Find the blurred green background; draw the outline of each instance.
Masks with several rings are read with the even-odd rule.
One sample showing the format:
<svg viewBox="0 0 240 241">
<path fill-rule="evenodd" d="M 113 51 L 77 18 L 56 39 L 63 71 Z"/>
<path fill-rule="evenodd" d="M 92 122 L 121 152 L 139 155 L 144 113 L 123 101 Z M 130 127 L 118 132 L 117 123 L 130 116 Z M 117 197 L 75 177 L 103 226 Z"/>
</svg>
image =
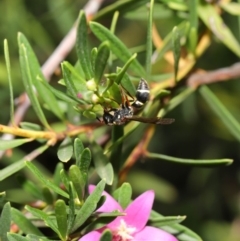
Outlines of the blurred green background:
<svg viewBox="0 0 240 241">
<path fill-rule="evenodd" d="M 149 150 L 159 153 L 178 157 L 196 159 L 206 159 L 229 158 L 235 160 L 231 166 L 214 168 L 199 168 L 180 165 L 157 160 L 140 160 L 129 174 L 128 181 L 132 184 L 135 195 L 152 188 L 156 190 L 155 210 L 164 215 L 188 215 L 183 224 L 196 232 L 206 241 L 236 241 L 240 239 L 240 158 L 239 143 L 229 132 L 221 121 L 211 110 L 200 94 L 197 91 L 167 115 L 176 119 L 175 123 L 170 126 L 158 126 L 150 145 Z M 17 33 L 22 32 L 29 40 L 41 64 L 45 62 L 71 27 L 78 16 L 80 9 L 85 5 L 87 1 L 60 0 L 56 1 L 48 0 L 41 1 L 21 0 L 0 0 L 0 7 L 0 40 L 0 101 L 1 105 L 0 118 L 0 123 L 7 124 L 9 120 L 9 89 L 3 51 L 3 40 L 7 38 L 9 43 L 15 98 L 24 91 L 22 83 L 18 59 L 17 38 Z M 132 47 L 144 44 L 146 40 L 147 20 L 130 13 L 124 15 L 120 15 L 116 30 L 116 34 L 128 47 Z M 213 70 L 231 65 L 239 61 L 238 57 L 213 37 L 211 45 L 208 49 L 200 58 L 194 68 L 200 68 L 206 70 Z M 240 120 L 240 79 L 236 79 L 209 85 L 211 89 L 237 120 Z M 180 22 L 179 14 L 175 11 L 168 10 L 158 15 L 156 22 L 158 30 L 163 37 L 171 31 L 174 25 Z M 55 146 L 37 159 L 49 172 L 53 171 L 58 161 Z M 31 143 L 15 150 L 11 158 L 4 157 L 0 164 L 1 168 L 36 148 L 38 144 Z M 16 190 L 20 187 L 16 182 L 17 174 L 0 183 L 0 191 L 9 190 L 9 198 L 13 201 L 16 196 L 11 196 L 11 190 Z M 239 41 L 239 31 L 238 18 L 223 13 L 223 17 L 226 23 L 232 30 Z M 30 107 L 24 121 L 39 123 Z M 77 57 L 74 48 L 66 59 L 70 62 L 75 64 Z M 106 16 L 99 21 L 109 28 L 113 16 Z M 51 81 L 52 85 L 57 86 L 57 81 L 60 77 L 57 70 Z M 97 40 L 91 36 L 91 46 L 99 45 Z M 54 117 L 49 114 L 49 122 L 53 123 L 57 121 Z M 110 4 L 115 1 L 106 0 L 103 5 Z M 163 61 L 162 72 L 165 66 Z"/>
</svg>

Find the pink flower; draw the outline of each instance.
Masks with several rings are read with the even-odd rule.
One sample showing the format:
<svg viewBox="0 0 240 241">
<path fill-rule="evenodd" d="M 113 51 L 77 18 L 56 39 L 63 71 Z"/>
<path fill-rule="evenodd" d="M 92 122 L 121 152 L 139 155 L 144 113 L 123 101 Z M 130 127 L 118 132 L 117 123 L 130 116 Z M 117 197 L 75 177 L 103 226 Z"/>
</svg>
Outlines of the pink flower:
<svg viewBox="0 0 240 241">
<path fill-rule="evenodd" d="M 145 192 L 136 198 L 133 202 L 129 204 L 127 208 L 124 211 L 116 200 L 106 192 L 102 192 L 106 197 L 106 202 L 96 211 L 101 212 L 111 212 L 117 210 L 126 214 L 125 216 L 120 216 L 104 227 L 100 229 L 92 231 L 80 238 L 79 241 L 96 241 L 100 240 L 101 235 L 104 230 L 107 229 L 111 230 L 113 237 L 113 241 L 170 241 L 177 241 L 177 239 L 172 235 L 160 229 L 154 227 L 146 226 L 152 207 L 154 199 L 154 192 L 150 190 Z M 89 189 L 90 193 L 94 190 L 95 186 L 90 185 Z"/>
</svg>

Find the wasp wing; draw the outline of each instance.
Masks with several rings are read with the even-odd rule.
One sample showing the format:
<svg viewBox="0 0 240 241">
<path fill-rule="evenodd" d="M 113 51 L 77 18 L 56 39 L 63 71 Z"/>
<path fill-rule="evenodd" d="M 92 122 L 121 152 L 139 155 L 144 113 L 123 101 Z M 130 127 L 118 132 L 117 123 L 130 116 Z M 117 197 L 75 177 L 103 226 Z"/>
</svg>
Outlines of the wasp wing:
<svg viewBox="0 0 240 241">
<path fill-rule="evenodd" d="M 149 118 L 138 116 L 133 116 L 131 117 L 126 117 L 127 120 L 136 121 L 144 123 L 160 124 L 164 124 L 164 125 L 173 123 L 176 120 L 172 118 L 165 118 L 157 117 Z"/>
</svg>

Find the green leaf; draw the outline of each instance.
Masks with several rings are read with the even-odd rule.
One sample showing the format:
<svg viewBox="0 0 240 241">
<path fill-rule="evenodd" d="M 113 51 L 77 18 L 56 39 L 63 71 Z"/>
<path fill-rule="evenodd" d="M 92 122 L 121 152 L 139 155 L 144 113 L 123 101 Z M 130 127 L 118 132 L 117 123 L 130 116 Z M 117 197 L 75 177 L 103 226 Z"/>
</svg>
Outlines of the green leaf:
<svg viewBox="0 0 240 241">
<path fill-rule="evenodd" d="M 64 168 L 63 163 L 59 162 L 58 162 L 55 168 L 53 176 L 53 180 L 54 184 L 57 184 L 55 185 L 60 186 L 61 182 L 61 180 L 60 171 Z"/>
<path fill-rule="evenodd" d="M 14 148 L 26 143 L 32 141 L 32 139 L 28 138 L 24 138 L 22 139 L 6 140 L 2 140 L 1 138 L 0 143 L 0 150 L 6 150 Z"/>
<path fill-rule="evenodd" d="M 27 180 L 24 178 L 19 177 L 18 179 L 20 179 L 19 182 L 23 189 L 24 190 L 28 193 L 32 195 L 31 196 L 35 198 L 36 199 L 43 200 L 43 197 L 42 190 L 36 185 L 37 184 L 29 180 Z M 24 165 L 25 167 L 25 162 Z"/>
<path fill-rule="evenodd" d="M 198 27 L 198 17 L 197 10 L 198 0 L 190 0 L 192 1 L 188 1 L 189 9 L 189 19 L 190 25 L 189 36 L 188 36 L 190 48 L 191 52 L 195 55 L 196 48 L 198 39 L 198 35 L 197 31 Z"/>
<path fill-rule="evenodd" d="M 20 122 L 20 127 L 23 129 L 38 131 L 42 130 L 42 126 L 39 125 L 34 123 L 26 122 Z"/>
<path fill-rule="evenodd" d="M 25 47 L 26 49 L 25 56 L 29 66 L 28 67 L 30 71 L 31 82 L 31 84 L 29 81 L 29 86 L 34 85 L 38 94 L 41 99 L 48 107 L 51 111 L 53 113 L 60 119 L 63 120 L 64 116 L 62 111 L 55 97 L 51 91 L 50 91 L 38 81 L 37 76 L 40 76 L 41 79 L 47 82 L 47 81 L 44 77 L 42 72 L 38 61 L 28 41 L 25 36 L 21 33 L 20 32 L 18 36 L 19 46 L 21 45 Z"/>
<path fill-rule="evenodd" d="M 116 172 L 118 172 L 120 170 L 122 163 L 122 143 L 120 143 L 117 147 L 113 149 L 110 155 L 109 160 L 112 164 L 115 171 Z M 114 143 L 120 138 L 123 136 L 124 136 L 124 131 L 123 126 L 113 126 L 112 129 L 111 142 Z"/>
<path fill-rule="evenodd" d="M 196 48 L 198 39 L 198 35 L 197 30 L 195 27 L 191 27 L 189 33 L 189 44 L 191 52 L 195 55 L 196 55 Z"/>
<path fill-rule="evenodd" d="M 149 77 L 151 73 L 151 69 L 152 63 L 151 64 L 152 52 L 152 30 L 153 18 L 154 0 L 152 0 L 150 1 L 149 12 L 148 22 L 147 33 L 146 52 L 146 69 L 147 77 Z"/>
<path fill-rule="evenodd" d="M 94 79 L 97 85 L 99 85 L 100 80 L 101 81 L 104 71 L 106 67 L 109 56 L 110 55 L 109 44 L 108 42 L 103 42 L 100 46 L 98 50 L 95 62 L 95 68 Z"/>
<path fill-rule="evenodd" d="M 195 233 L 191 230 L 184 226 L 180 224 L 173 224 L 170 226 L 160 226 L 156 225 L 153 223 L 152 225 L 156 227 L 164 230 L 176 236 L 178 241 L 202 241 L 202 239 Z M 151 213 L 150 219 L 155 219 L 162 218 L 163 216 L 152 210 Z"/>
<path fill-rule="evenodd" d="M 112 234 L 110 230 L 109 229 L 105 229 L 102 234 L 100 238 L 100 241 L 112 241 Z"/>
<path fill-rule="evenodd" d="M 81 155 L 84 149 L 84 146 L 81 140 L 82 139 L 76 138 L 75 137 L 74 144 L 74 154 L 76 161 L 76 165 L 80 168 L 79 164 Z"/>
<path fill-rule="evenodd" d="M 92 49 L 91 52 L 91 61 L 93 69 L 94 74 L 95 72 L 95 68 L 96 60 L 98 52 L 98 50 L 96 47 Z"/>
<path fill-rule="evenodd" d="M 72 165 L 69 170 L 69 178 L 71 182 L 72 182 L 75 189 L 77 193 L 78 197 L 81 203 L 82 201 L 83 203 L 83 199 L 85 194 L 85 183 L 84 179 L 80 170 L 77 165 Z"/>
<path fill-rule="evenodd" d="M 103 179 L 102 181 L 98 183 L 98 184 L 94 190 L 89 197 L 88 197 L 83 205 L 77 214 L 75 220 L 74 225 L 72 229 L 72 232 L 76 230 L 89 218 L 96 208 L 99 201 L 101 197 L 105 187 L 105 182 Z"/>
<path fill-rule="evenodd" d="M 11 241 L 29 241 L 29 239 L 28 238 L 23 236 L 19 234 L 11 233 L 7 233 L 7 237 L 8 239 L 6 240 Z"/>
<path fill-rule="evenodd" d="M 58 236 L 61 236 L 57 226 L 57 223 L 56 218 L 43 211 L 36 208 L 31 207 L 27 205 L 25 207 L 26 211 L 27 210 L 34 216 L 41 220 L 43 220 L 45 222 L 46 226 L 50 227 L 50 228 L 58 234 Z"/>
<path fill-rule="evenodd" d="M 90 145 L 92 146 L 91 150 L 94 158 L 93 159 L 96 170 L 96 171 L 100 177 L 104 180 L 105 180 L 108 185 L 112 185 L 114 177 L 113 167 L 112 167 L 111 163 L 108 162 L 108 158 L 103 154 L 103 151 L 101 147 L 95 142 L 94 142 Z"/>
<path fill-rule="evenodd" d="M 154 60 L 154 62 L 158 61 L 160 59 L 164 56 L 164 54 L 170 50 L 171 50 L 172 46 L 172 38 L 173 31 L 172 31 L 164 38 L 163 43 L 161 48 L 157 49 L 157 55 Z M 184 21 L 177 25 L 177 27 L 179 32 L 180 38 L 181 40 L 181 38 L 186 36 L 188 32 L 189 28 L 189 22 Z"/>
<path fill-rule="evenodd" d="M 43 187 L 42 190 L 43 197 L 45 202 L 50 205 L 53 205 L 55 200 L 54 199 L 53 195 L 49 188 L 47 187 Z"/>
<path fill-rule="evenodd" d="M 77 99 L 76 101 L 73 97 L 70 97 L 64 93 L 54 88 L 46 82 L 40 79 L 38 80 L 47 88 L 58 98 L 63 101 L 68 103 L 75 104 L 77 103 Z"/>
<path fill-rule="evenodd" d="M 73 189 L 74 191 L 73 183 L 71 182 L 69 182 L 69 188 L 68 186 L 69 194 L 69 210 L 67 224 L 67 234 L 69 234 L 70 233 L 72 228 L 74 224 L 75 218 L 75 206 L 74 193 Z"/>
<path fill-rule="evenodd" d="M 55 213 L 58 227 L 59 233 L 60 231 L 61 236 L 60 236 L 62 240 L 67 240 L 67 218 L 66 205 L 64 201 L 62 200 L 57 200 L 55 204 Z"/>
<path fill-rule="evenodd" d="M 82 11 L 81 10 L 79 17 L 79 22 L 77 30 L 77 37 L 76 44 L 78 60 L 79 60 L 82 69 L 83 69 L 85 76 L 86 80 L 88 80 L 92 79 L 93 75 L 93 71 L 92 69 L 90 56 L 88 46 L 88 41 L 87 37 L 88 31 L 87 23 L 85 15 L 86 14 Z"/>
<path fill-rule="evenodd" d="M 122 87 L 130 94 L 130 96 L 134 97 L 136 94 L 136 89 L 132 82 L 127 74 L 125 74 L 122 79 L 121 82 Z"/>
<path fill-rule="evenodd" d="M 131 57 L 120 70 L 117 74 L 117 76 L 115 80 L 116 83 L 119 84 L 121 83 L 121 81 L 123 78 L 127 70 L 131 63 L 134 63 L 132 62 L 136 59 L 137 55 L 136 53 L 131 56 Z"/>
<path fill-rule="evenodd" d="M 199 166 L 204 167 L 208 167 L 224 165 L 228 165 L 232 164 L 233 160 L 231 159 L 218 159 L 208 160 L 204 159 L 202 160 L 190 159 L 178 158 L 161 154 L 155 153 L 148 153 L 150 152 L 146 153 L 146 157 L 150 158 L 159 159 L 163 160 L 177 163 L 181 164 Z"/>
<path fill-rule="evenodd" d="M 149 221 L 151 225 L 152 226 L 159 227 L 166 226 L 170 226 L 177 223 L 180 223 L 186 219 L 186 216 L 171 216 L 165 217 L 161 216 L 163 217 L 156 217 L 152 218 L 150 217 Z"/>
<path fill-rule="evenodd" d="M 240 125 L 236 119 L 233 116 L 227 109 L 220 101 L 212 91 L 206 86 L 201 86 L 199 90 L 202 96 L 208 104 L 209 106 L 222 121 L 226 127 L 235 138 L 239 141 L 240 141 Z"/>
<path fill-rule="evenodd" d="M 23 233 L 28 234 L 30 233 L 42 236 L 43 235 L 37 227 L 33 225 L 31 221 L 27 218 L 18 210 L 14 208 L 11 208 L 11 214 L 13 222 L 16 224 Z"/>
<path fill-rule="evenodd" d="M 105 42 L 103 41 L 107 41 L 109 42 L 111 51 L 120 59 L 124 62 L 126 62 L 131 58 L 131 54 L 125 45 L 109 30 L 103 26 L 98 23 L 94 22 L 90 22 L 90 27 L 93 32 L 100 41 Z M 136 59 L 134 59 L 131 66 L 131 69 L 136 73 L 143 76 L 145 73 L 144 69 Z"/>
<path fill-rule="evenodd" d="M 0 181 L 4 180 L 5 179 L 25 167 L 25 162 L 27 159 L 27 157 L 24 157 L 24 158 L 10 165 L 9 165 L 5 168 L 1 170 L 0 171 Z M 47 149 L 49 148 L 49 145 L 45 145 L 38 148 L 33 151 L 35 153 L 41 154 L 42 153 Z"/>
<path fill-rule="evenodd" d="M 51 129 L 48 123 L 40 105 L 37 97 L 36 92 L 34 89 L 33 80 L 33 75 L 32 77 L 30 62 L 34 59 L 29 59 L 29 58 L 26 45 L 22 42 L 22 35 L 20 32 L 18 35 L 19 53 L 21 69 L 23 82 L 24 86 L 32 105 L 35 112 L 39 119 L 42 123 L 47 129 Z"/>
<path fill-rule="evenodd" d="M 173 47 L 174 63 L 174 70 L 175 82 L 177 79 L 178 67 L 180 56 L 181 52 L 180 54 L 181 49 L 180 40 L 180 36 L 179 31 L 177 26 L 176 25 L 173 29 L 172 39 Z"/>
<path fill-rule="evenodd" d="M 128 183 L 123 183 L 122 186 L 115 191 L 113 196 L 118 202 L 123 209 L 124 209 L 130 204 L 132 195 L 132 188 L 130 184 Z"/>
<path fill-rule="evenodd" d="M 61 180 L 64 185 L 64 187 L 68 190 L 69 183 L 69 179 L 67 173 L 63 168 L 60 172 L 60 174 Z"/>
<path fill-rule="evenodd" d="M 3 206 L 3 207 L 0 218 L 0 240 L 3 241 L 8 241 L 7 236 L 7 232 L 11 231 L 10 230 L 11 224 L 11 206 L 9 202 Z"/>
<path fill-rule="evenodd" d="M 216 37 L 239 57 L 240 57 L 240 46 L 238 42 L 228 27 L 223 21 L 216 8 L 210 4 L 205 4 L 200 1 L 198 7 L 198 14 L 201 19 L 210 30 L 214 33 Z"/>
<path fill-rule="evenodd" d="M 118 11 L 122 14 L 129 11 L 134 10 L 145 4 L 146 4 L 150 1 L 148 0 L 137 0 L 139 1 L 133 0 L 125 0 L 121 1 L 116 1 L 106 7 L 103 8 L 98 12 L 94 16 L 94 20 L 96 20 L 102 18 L 103 16 L 111 14 L 111 16 L 113 12 Z"/>
<path fill-rule="evenodd" d="M 71 74 L 70 70 L 68 69 L 65 62 L 64 62 L 61 64 L 63 76 L 67 89 L 69 93 L 74 99 L 78 101 L 77 96 L 78 96 L 78 92 L 73 80 Z"/>
<path fill-rule="evenodd" d="M 231 14 L 232 15 L 240 15 L 240 3 L 234 2 L 219 2 L 220 7 L 225 11 Z"/>
<path fill-rule="evenodd" d="M 64 162 L 64 163 L 69 161 L 72 157 L 73 153 L 73 148 L 71 140 L 71 138 L 67 137 L 62 141 L 62 142 L 59 147 L 57 153 L 57 155 L 60 161 Z"/>
<path fill-rule="evenodd" d="M 52 182 L 46 178 L 46 177 L 42 175 L 41 171 L 38 170 L 37 167 L 36 167 L 30 162 L 25 162 L 26 165 L 37 178 L 45 185 L 51 189 L 49 190 L 51 190 L 57 193 L 62 196 L 67 197 L 65 198 L 69 198 L 69 195 L 67 193 L 57 186 Z"/>
<path fill-rule="evenodd" d="M 14 98 L 12 82 L 11 71 L 10 59 L 9 55 L 8 42 L 6 38 L 4 41 L 4 53 L 6 65 L 8 78 L 9 87 L 10 95 L 10 116 L 11 122 L 14 126 L 15 125 L 14 118 Z"/>
<path fill-rule="evenodd" d="M 80 159 L 80 161 L 79 166 L 78 166 L 82 174 L 85 185 L 86 184 L 88 180 L 88 174 L 89 168 L 91 161 L 91 153 L 89 148 L 85 148 L 82 153 Z"/>
</svg>

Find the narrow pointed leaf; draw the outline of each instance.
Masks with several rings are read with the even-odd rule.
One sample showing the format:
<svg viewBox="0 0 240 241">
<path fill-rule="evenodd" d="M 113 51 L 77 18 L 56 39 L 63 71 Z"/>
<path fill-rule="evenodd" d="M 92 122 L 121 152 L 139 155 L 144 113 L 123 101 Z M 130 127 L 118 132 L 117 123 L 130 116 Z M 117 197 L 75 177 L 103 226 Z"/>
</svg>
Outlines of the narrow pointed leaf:
<svg viewBox="0 0 240 241">
<path fill-rule="evenodd" d="M 58 228 L 59 231 L 61 235 L 62 240 L 66 240 L 67 236 L 67 218 L 66 205 L 64 201 L 62 200 L 57 200 L 57 202 L 55 204 L 55 212 Z"/>
<path fill-rule="evenodd" d="M 152 225 L 156 227 L 164 230 L 174 235 L 176 235 L 177 240 L 180 241 L 202 241 L 201 237 L 200 237 L 195 233 L 191 230 L 184 226 L 180 224 L 173 224 L 169 226 L 162 226 L 154 225 L 154 222 Z M 159 214 L 154 211 L 151 211 L 151 214 L 150 219 L 158 218 L 162 218 L 163 216 Z"/>
<path fill-rule="evenodd" d="M 55 200 L 54 199 L 53 195 L 49 188 L 47 187 L 43 187 L 42 190 L 42 194 L 45 202 L 50 205 L 53 205 Z"/>
<path fill-rule="evenodd" d="M 21 39 L 20 41 L 21 34 L 19 34 L 18 37 L 19 49 L 20 61 L 22 76 L 24 86 L 32 105 L 35 112 L 39 119 L 42 123 L 47 129 L 51 129 L 48 123 L 40 105 L 38 100 L 36 92 L 34 89 L 34 87 L 32 79 L 33 78 L 31 73 L 29 61 L 32 61 L 28 58 L 26 46 L 22 43 L 21 44 Z"/>
<path fill-rule="evenodd" d="M 118 172 L 120 169 L 122 165 L 122 143 L 121 143 L 117 146 L 118 147 L 113 149 L 110 155 L 109 160 L 112 164 L 115 171 L 116 172 Z M 114 143 L 120 138 L 123 136 L 124 136 L 124 131 L 123 126 L 113 126 L 112 128 L 112 132 L 111 139 L 112 143 Z"/>
<path fill-rule="evenodd" d="M 81 171 L 83 178 L 85 184 L 87 184 L 88 178 L 88 174 L 89 168 L 91 161 L 91 153 L 89 148 L 85 148 L 81 155 L 79 166 L 80 171 Z"/>
<path fill-rule="evenodd" d="M 44 86 L 45 84 L 45 87 L 49 89 L 55 96 L 61 100 L 63 100 L 63 101 L 68 103 L 75 104 L 77 103 L 77 99 L 76 101 L 73 97 L 70 97 L 64 93 L 54 88 L 45 81 L 41 80 L 39 80 Z"/>
<path fill-rule="evenodd" d="M 35 87 L 38 94 L 41 99 L 56 116 L 61 119 L 65 119 L 62 111 L 55 97 L 52 92 L 47 89 L 46 87 L 41 84 L 37 78 L 39 75 L 42 80 L 46 81 L 46 80 L 43 75 L 41 70 L 40 65 L 35 54 L 32 49 L 32 48 L 29 43 L 25 36 L 21 33 L 20 33 L 18 37 L 19 45 L 24 45 L 26 49 L 25 55 L 28 60 L 29 67 L 32 80 L 32 83 Z"/>
<path fill-rule="evenodd" d="M 67 193 L 57 186 L 52 182 L 49 180 L 44 176 L 43 175 L 40 170 L 36 169 L 38 168 L 36 167 L 30 162 L 25 162 L 26 165 L 31 171 L 42 183 L 48 187 L 53 191 L 59 194 L 60 195 L 65 197 L 67 198 L 70 196 Z"/>
<path fill-rule="evenodd" d="M 172 225 L 178 223 L 180 223 L 186 219 L 186 216 L 167 216 L 169 217 L 165 217 L 153 218 L 152 219 L 150 218 L 151 225 L 157 226 L 158 227 Z"/>
<path fill-rule="evenodd" d="M 180 42 L 180 36 L 179 31 L 176 25 L 173 29 L 172 39 L 173 47 L 174 63 L 174 70 L 175 82 L 177 78 L 178 68 L 178 67 L 180 56 L 181 52 L 180 54 L 181 49 Z"/>
<path fill-rule="evenodd" d="M 85 79 L 88 80 L 92 79 L 93 75 L 93 71 L 92 69 L 90 55 L 88 47 L 88 41 L 87 37 L 88 33 L 87 23 L 85 13 L 82 11 L 81 10 L 79 17 L 79 22 L 77 30 L 77 38 L 76 43 L 77 53 L 78 59 L 83 70 L 85 75 Z"/>
<path fill-rule="evenodd" d="M 42 130 L 42 126 L 39 125 L 34 123 L 26 122 L 20 122 L 20 126 L 22 129 L 33 130 L 38 131 Z"/>
<path fill-rule="evenodd" d="M 235 2 L 223 2 L 219 4 L 222 9 L 232 15 L 236 15 L 239 16 L 240 14 L 240 3 L 238 2 L 239 3 Z"/>
<path fill-rule="evenodd" d="M 116 83 L 119 84 L 121 83 L 121 81 L 123 78 L 127 70 L 131 64 L 132 63 L 133 63 L 137 56 L 136 52 L 135 55 L 134 53 L 131 57 L 125 64 L 117 74 L 117 76 L 115 80 Z"/>
<path fill-rule="evenodd" d="M 26 234 L 30 233 L 38 235 L 43 235 L 39 229 L 35 226 L 32 223 L 29 219 L 24 216 L 21 212 L 14 208 L 11 208 L 11 213 L 12 219 L 18 226 L 21 231 Z"/>
<path fill-rule="evenodd" d="M 91 54 L 91 61 L 93 69 L 94 74 L 95 72 L 95 68 L 96 60 L 98 52 L 98 50 L 96 47 L 92 49 Z"/>
<path fill-rule="evenodd" d="M 146 69 L 147 77 L 150 76 L 151 72 L 151 68 L 152 64 L 151 62 L 152 52 L 152 32 L 153 16 L 154 0 L 152 0 L 150 1 L 149 10 L 148 22 L 147 33 L 146 52 Z"/>
<path fill-rule="evenodd" d="M 25 143 L 32 141 L 32 139 L 28 138 L 29 139 L 25 138 L 23 139 L 7 140 L 0 140 L 0 150 L 5 150 L 14 148 L 19 146 Z"/>
<path fill-rule="evenodd" d="M 105 42 L 101 44 L 98 50 L 95 62 L 95 68 L 94 79 L 97 85 L 98 85 L 102 78 L 104 71 L 106 67 L 107 63 L 110 54 L 109 43 L 107 42 Z"/>
<path fill-rule="evenodd" d="M 105 182 L 103 179 L 102 181 L 98 183 L 98 184 L 94 190 L 91 194 L 85 201 L 83 205 L 79 211 L 78 212 L 76 216 L 74 225 L 72 229 L 72 232 L 79 228 L 91 215 L 93 213 L 97 206 L 97 204 L 101 198 L 102 193 L 104 190 L 105 186 Z"/>
<path fill-rule="evenodd" d="M 125 45 L 109 30 L 103 26 L 98 23 L 94 22 L 90 22 L 90 27 L 93 32 L 100 41 L 105 42 L 103 41 L 107 41 L 109 42 L 111 51 L 120 59 L 124 62 L 126 62 L 131 58 L 131 54 Z M 143 68 L 140 64 L 135 58 L 134 60 L 131 66 L 130 66 L 133 71 L 138 74 L 143 76 L 145 72 Z"/>
<path fill-rule="evenodd" d="M 239 123 L 234 117 L 220 101 L 212 91 L 206 86 L 201 86 L 200 91 L 201 94 L 209 106 L 222 121 L 226 127 L 235 138 L 239 141 L 240 141 L 240 125 Z"/>
<path fill-rule="evenodd" d="M 3 206 L 3 207 L 0 218 L 0 240 L 3 241 L 8 241 L 7 236 L 7 232 L 11 231 L 10 230 L 11 222 L 11 206 L 9 202 L 7 203 Z"/>
<path fill-rule="evenodd" d="M 77 138 L 74 141 L 74 155 L 76 160 L 76 164 L 80 169 L 80 161 L 81 155 L 84 149 L 83 143 L 82 143 L 81 139 Z"/>
<path fill-rule="evenodd" d="M 73 148 L 71 140 L 71 138 L 67 137 L 66 137 L 60 145 L 58 149 L 57 155 L 60 161 L 64 162 L 68 162 L 72 157 L 73 153 Z"/>
<path fill-rule="evenodd" d="M 61 183 L 61 180 L 60 171 L 64 168 L 63 163 L 59 162 L 59 164 L 58 162 L 55 168 L 53 176 L 53 180 L 54 184 L 56 184 L 58 187 Z"/>
<path fill-rule="evenodd" d="M 27 159 L 27 157 L 24 157 L 24 158 L 18 161 L 17 161 L 1 170 L 0 171 L 0 181 L 1 181 L 12 175 L 20 170 L 25 167 L 25 162 Z M 34 152 L 40 154 L 44 152 L 45 150 L 49 148 L 49 145 L 44 145 L 34 150 Z"/>
<path fill-rule="evenodd" d="M 75 189 L 77 193 L 78 197 L 80 201 L 81 202 L 82 202 L 84 197 L 85 191 L 85 182 L 83 178 L 82 174 L 77 165 L 72 165 L 69 170 L 69 178 L 71 182 L 72 182 Z"/>
<path fill-rule="evenodd" d="M 73 98 L 77 100 L 77 98 L 78 92 L 76 87 L 73 81 L 70 71 L 66 66 L 65 62 L 63 62 L 61 66 L 62 66 L 62 70 L 64 79 L 67 89 L 69 93 Z"/>
<path fill-rule="evenodd" d="M 240 46 L 238 42 L 227 25 L 226 25 L 214 6 L 210 4 L 205 4 L 200 1 L 198 5 L 198 14 L 201 19 L 210 30 L 214 33 L 216 37 L 239 57 L 240 57 Z"/>
<path fill-rule="evenodd" d="M 14 126 L 14 99 L 12 83 L 11 70 L 10 59 L 9 54 L 8 43 L 6 39 L 4 41 L 4 52 L 6 65 L 8 78 L 9 87 L 10 95 L 10 116 L 11 122 Z"/>
<path fill-rule="evenodd" d="M 231 159 L 216 159 L 208 160 L 204 159 L 202 160 L 190 159 L 178 158 L 161 154 L 155 153 L 149 153 L 149 152 L 145 155 L 149 158 L 159 159 L 163 160 L 177 163 L 181 164 L 190 165 L 207 167 L 224 165 L 228 165 L 232 164 L 233 160 Z"/>
<path fill-rule="evenodd" d="M 69 210 L 67 224 L 67 234 L 69 234 L 70 233 L 72 228 L 74 224 L 75 218 L 75 204 L 74 195 L 73 188 L 74 190 L 73 183 L 71 182 L 69 182 L 69 188 L 68 186 L 69 194 Z"/>
<path fill-rule="evenodd" d="M 136 88 L 132 82 L 127 74 L 125 74 L 122 79 L 121 82 L 122 87 L 126 90 L 127 90 L 129 94 L 133 97 L 136 95 Z"/>
<path fill-rule="evenodd" d="M 34 216 L 38 218 L 39 219 L 44 221 L 46 225 L 47 226 L 51 228 L 53 230 L 60 236 L 60 233 L 57 226 L 57 222 L 55 218 L 56 217 L 51 216 L 43 211 L 36 208 L 31 207 L 27 205 L 25 207 L 26 211 L 27 210 Z"/>
</svg>

